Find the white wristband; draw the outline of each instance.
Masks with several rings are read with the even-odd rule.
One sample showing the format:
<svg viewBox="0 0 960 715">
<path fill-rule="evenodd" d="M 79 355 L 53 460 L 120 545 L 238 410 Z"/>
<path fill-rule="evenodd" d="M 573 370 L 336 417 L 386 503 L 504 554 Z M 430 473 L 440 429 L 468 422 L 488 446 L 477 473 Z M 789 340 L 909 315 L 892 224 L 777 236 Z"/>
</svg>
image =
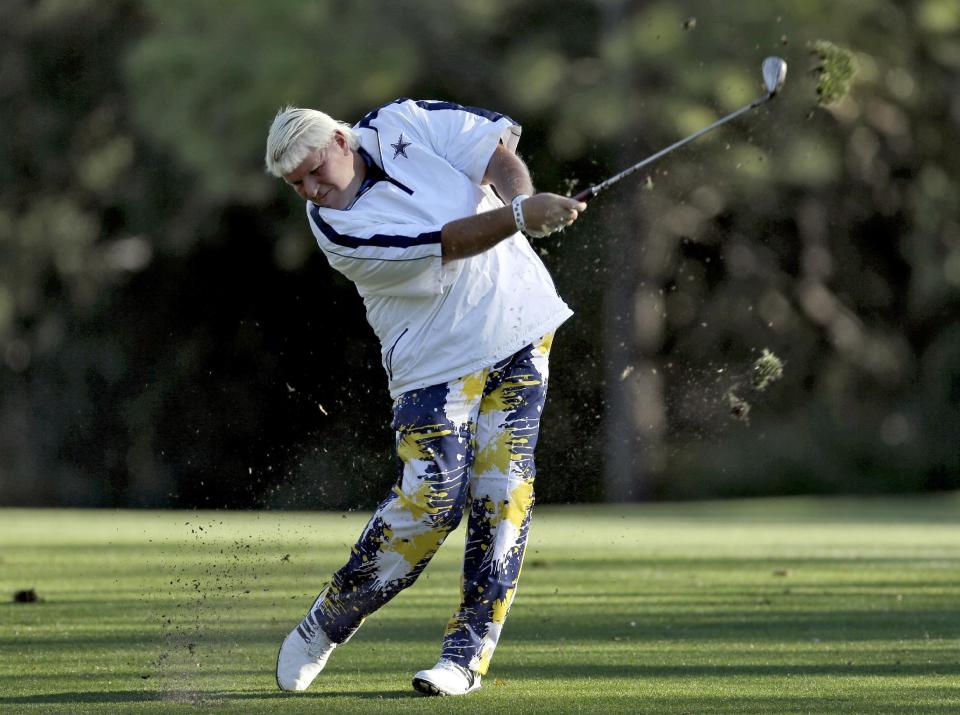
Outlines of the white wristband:
<svg viewBox="0 0 960 715">
<path fill-rule="evenodd" d="M 518 231 L 526 235 L 526 228 L 523 215 L 522 204 L 529 196 L 525 194 L 518 194 L 513 198 L 511 203 L 515 224 Z"/>
</svg>

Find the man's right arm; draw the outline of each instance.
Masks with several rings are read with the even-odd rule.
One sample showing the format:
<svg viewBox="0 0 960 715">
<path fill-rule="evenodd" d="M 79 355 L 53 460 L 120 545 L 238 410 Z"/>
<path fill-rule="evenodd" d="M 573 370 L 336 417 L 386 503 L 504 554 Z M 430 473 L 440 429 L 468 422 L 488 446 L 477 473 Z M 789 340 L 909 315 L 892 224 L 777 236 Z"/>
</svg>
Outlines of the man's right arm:
<svg viewBox="0 0 960 715">
<path fill-rule="evenodd" d="M 479 214 L 455 220 L 444 225 L 441 232 L 442 259 L 444 263 L 476 255 L 490 249 L 503 240 L 517 233 L 517 229 L 511 207 L 507 206 Z M 573 223 L 587 205 L 571 198 L 548 193 L 539 193 L 525 200 L 522 204 L 524 219 L 527 226 L 537 230 L 556 230 Z"/>
</svg>

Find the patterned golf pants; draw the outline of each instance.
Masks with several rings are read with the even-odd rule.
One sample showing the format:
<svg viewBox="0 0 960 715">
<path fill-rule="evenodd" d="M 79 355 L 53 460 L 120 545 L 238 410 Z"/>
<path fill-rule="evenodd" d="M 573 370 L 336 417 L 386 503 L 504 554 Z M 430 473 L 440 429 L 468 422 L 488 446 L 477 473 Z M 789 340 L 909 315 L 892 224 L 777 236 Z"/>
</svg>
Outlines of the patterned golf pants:
<svg viewBox="0 0 960 715">
<path fill-rule="evenodd" d="M 345 566 L 338 571 L 298 628 L 306 638 L 320 628 L 335 642 L 344 643 L 359 627 L 365 618 L 414 582 L 450 532 L 456 528 L 467 508 L 468 522 L 459 607 L 445 630 L 442 657 L 485 674 L 516 591 L 534 499 L 534 453 L 547 387 L 548 357 L 553 335 L 548 335 L 494 365 L 451 382 L 403 393 L 394 403 L 393 420 L 402 475 L 363 531 Z"/>
</svg>

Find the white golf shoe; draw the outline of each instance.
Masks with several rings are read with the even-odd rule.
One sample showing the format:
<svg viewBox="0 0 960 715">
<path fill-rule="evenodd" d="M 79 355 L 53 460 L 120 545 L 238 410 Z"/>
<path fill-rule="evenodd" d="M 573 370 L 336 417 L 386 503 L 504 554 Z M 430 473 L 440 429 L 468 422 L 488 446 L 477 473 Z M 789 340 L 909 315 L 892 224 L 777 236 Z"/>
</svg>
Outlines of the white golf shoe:
<svg viewBox="0 0 960 715">
<path fill-rule="evenodd" d="M 279 688 L 285 691 L 305 691 L 324 668 L 328 659 L 336 644 L 331 642 L 322 629 L 317 628 L 316 632 L 308 641 L 301 636 L 298 625 L 285 639 L 278 652 L 276 678 Z"/>
<path fill-rule="evenodd" d="M 475 672 L 445 659 L 441 659 L 433 668 L 416 673 L 412 682 L 414 689 L 426 695 L 463 695 L 479 689 L 481 685 L 481 676 Z"/>
</svg>

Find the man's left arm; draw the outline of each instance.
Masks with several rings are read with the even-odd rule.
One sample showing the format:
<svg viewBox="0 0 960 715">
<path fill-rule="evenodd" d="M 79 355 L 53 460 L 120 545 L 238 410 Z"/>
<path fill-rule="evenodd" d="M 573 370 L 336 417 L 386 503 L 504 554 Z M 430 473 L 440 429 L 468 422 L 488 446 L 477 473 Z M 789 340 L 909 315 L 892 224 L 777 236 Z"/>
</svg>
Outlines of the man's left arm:
<svg viewBox="0 0 960 715">
<path fill-rule="evenodd" d="M 529 172 L 523 161 L 515 154 L 502 144 L 498 144 L 487 166 L 482 183 L 492 185 L 502 200 L 508 205 L 517 194 L 532 196 L 535 192 Z"/>
<path fill-rule="evenodd" d="M 527 225 L 531 227 L 556 229 L 574 222 L 587 205 L 570 198 L 548 193 L 536 194 L 527 168 L 520 158 L 500 143 L 491 157 L 483 176 L 483 183 L 491 185 L 508 205 L 515 196 L 522 194 L 531 196 L 522 203 L 523 216 Z M 443 263 L 476 255 L 491 248 L 518 231 L 510 205 L 453 221 L 444 225 L 441 233 L 442 259 Z"/>
</svg>

